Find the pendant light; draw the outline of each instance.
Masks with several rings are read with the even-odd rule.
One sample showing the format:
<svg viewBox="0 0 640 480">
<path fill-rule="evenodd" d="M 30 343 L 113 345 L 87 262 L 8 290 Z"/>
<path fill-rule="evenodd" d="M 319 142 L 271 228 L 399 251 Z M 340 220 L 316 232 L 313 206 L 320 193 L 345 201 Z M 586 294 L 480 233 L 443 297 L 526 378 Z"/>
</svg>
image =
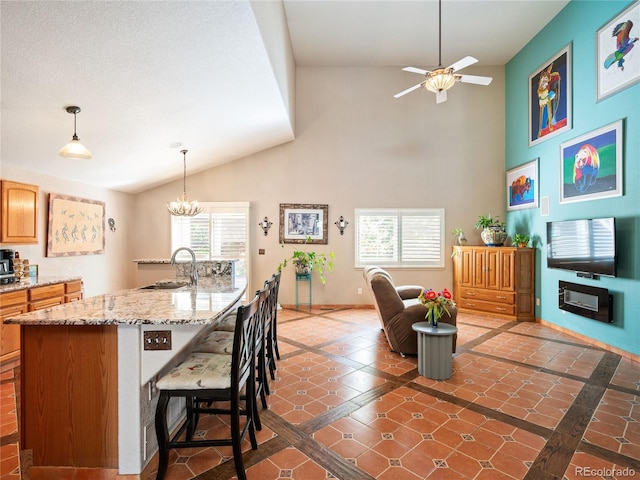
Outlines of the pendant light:
<svg viewBox="0 0 640 480">
<path fill-rule="evenodd" d="M 176 201 L 167 203 L 167 207 L 170 213 L 175 216 L 194 216 L 202 212 L 203 207 L 199 206 L 197 201 L 189 201 L 186 191 L 186 154 L 189 150 L 181 150 L 183 157 L 184 172 L 183 175 L 183 189 L 182 198 L 178 198 Z"/>
<path fill-rule="evenodd" d="M 76 115 L 82 110 L 77 106 L 69 106 L 65 108 L 67 112 L 74 115 L 74 133 L 71 141 L 59 150 L 59 155 L 66 158 L 81 159 L 92 159 L 92 155 L 89 150 L 82 145 L 79 141 L 79 139 L 76 133 Z"/>
</svg>

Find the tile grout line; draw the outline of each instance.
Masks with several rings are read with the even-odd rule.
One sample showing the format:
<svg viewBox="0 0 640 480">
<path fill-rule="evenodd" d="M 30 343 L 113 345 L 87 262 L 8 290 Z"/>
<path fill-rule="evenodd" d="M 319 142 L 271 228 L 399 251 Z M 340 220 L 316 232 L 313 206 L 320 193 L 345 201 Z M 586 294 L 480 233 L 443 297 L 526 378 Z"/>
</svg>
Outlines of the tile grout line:
<svg viewBox="0 0 640 480">
<path fill-rule="evenodd" d="M 608 384 L 613 376 L 621 358 L 619 355 L 606 352 L 588 380 L 582 388 L 529 469 L 523 480 L 562 479 L 579 445 L 593 415 L 607 389 Z"/>
</svg>

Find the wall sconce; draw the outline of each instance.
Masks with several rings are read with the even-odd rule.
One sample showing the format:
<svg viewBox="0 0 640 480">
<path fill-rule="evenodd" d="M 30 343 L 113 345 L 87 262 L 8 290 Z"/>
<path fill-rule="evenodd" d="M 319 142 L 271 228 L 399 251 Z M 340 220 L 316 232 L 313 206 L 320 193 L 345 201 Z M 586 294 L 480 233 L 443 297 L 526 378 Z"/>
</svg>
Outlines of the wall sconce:
<svg viewBox="0 0 640 480">
<path fill-rule="evenodd" d="M 343 235 L 346 228 L 349 223 L 347 220 L 345 220 L 343 216 L 340 216 L 338 220 L 334 222 L 335 224 L 339 230 L 341 235 Z"/>
<path fill-rule="evenodd" d="M 272 221 L 271 223 L 266 216 L 265 216 L 263 220 L 258 224 L 261 228 L 263 231 L 265 236 L 269 235 L 268 234 L 268 232 L 272 225 Z"/>
<path fill-rule="evenodd" d="M 108 224 L 111 231 L 113 232 L 117 231 L 116 230 L 115 220 L 113 218 L 109 218 L 108 220 Z"/>
</svg>

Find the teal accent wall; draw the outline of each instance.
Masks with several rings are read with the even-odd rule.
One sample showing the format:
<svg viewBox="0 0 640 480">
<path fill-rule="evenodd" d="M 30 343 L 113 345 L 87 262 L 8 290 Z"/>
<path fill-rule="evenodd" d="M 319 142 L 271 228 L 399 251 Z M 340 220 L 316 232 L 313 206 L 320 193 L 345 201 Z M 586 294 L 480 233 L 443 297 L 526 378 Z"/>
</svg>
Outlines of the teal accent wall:
<svg viewBox="0 0 640 480">
<path fill-rule="evenodd" d="M 540 301 L 535 317 L 635 355 L 640 355 L 640 82 L 598 102 L 596 98 L 596 31 L 634 2 L 627 1 L 605 1 L 573 0 L 506 65 L 506 132 L 505 154 L 507 170 L 539 158 L 539 197 L 549 197 L 549 216 L 542 216 L 540 208 L 511 211 L 506 214 L 508 234 L 527 233 L 536 236 L 536 296 Z M 560 204 L 560 144 L 621 119 L 623 123 L 623 196 L 564 204 Z M 596 279 L 578 278 L 574 272 L 546 268 L 546 221 L 615 216 L 617 225 L 618 278 L 600 277 Z M 569 42 L 572 46 L 572 129 L 529 147 L 528 142 L 528 78 Z M 563 311 L 558 308 L 558 284 L 560 280 L 609 289 L 614 298 L 614 323 L 608 324 Z M 640 62 L 640 40 L 633 49 L 633 61 Z M 631 36 L 640 37 L 640 25 L 634 25 Z"/>
</svg>

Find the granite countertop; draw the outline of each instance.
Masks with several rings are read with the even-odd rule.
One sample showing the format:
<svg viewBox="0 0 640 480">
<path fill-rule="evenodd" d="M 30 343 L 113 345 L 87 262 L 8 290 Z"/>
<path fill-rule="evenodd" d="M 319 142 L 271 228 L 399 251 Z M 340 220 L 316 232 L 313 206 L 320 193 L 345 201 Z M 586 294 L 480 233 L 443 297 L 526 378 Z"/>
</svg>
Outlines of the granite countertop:
<svg viewBox="0 0 640 480">
<path fill-rule="evenodd" d="M 76 276 L 59 277 L 55 276 L 39 276 L 37 277 L 22 278 L 20 282 L 0 285 L 0 293 L 2 293 L 23 290 L 35 287 L 45 286 L 54 284 L 71 282 L 74 281 L 82 280 L 82 277 Z"/>
<path fill-rule="evenodd" d="M 16 316 L 9 317 L 4 320 L 4 324 L 37 325 L 64 325 L 79 326 L 83 325 L 158 324 L 206 324 L 225 314 L 240 300 L 246 289 L 246 277 L 221 276 L 201 278 L 197 287 L 186 286 L 174 289 L 131 289 L 119 291 L 112 294 L 105 294 L 61 305 Z"/>
<path fill-rule="evenodd" d="M 134 259 L 133 262 L 140 264 L 171 264 L 171 259 Z M 197 260 L 197 263 L 201 263 L 206 262 L 210 263 L 221 262 L 237 262 L 239 259 L 226 259 L 224 260 Z M 192 259 L 185 259 L 183 260 L 176 260 L 176 263 L 191 263 Z"/>
</svg>

